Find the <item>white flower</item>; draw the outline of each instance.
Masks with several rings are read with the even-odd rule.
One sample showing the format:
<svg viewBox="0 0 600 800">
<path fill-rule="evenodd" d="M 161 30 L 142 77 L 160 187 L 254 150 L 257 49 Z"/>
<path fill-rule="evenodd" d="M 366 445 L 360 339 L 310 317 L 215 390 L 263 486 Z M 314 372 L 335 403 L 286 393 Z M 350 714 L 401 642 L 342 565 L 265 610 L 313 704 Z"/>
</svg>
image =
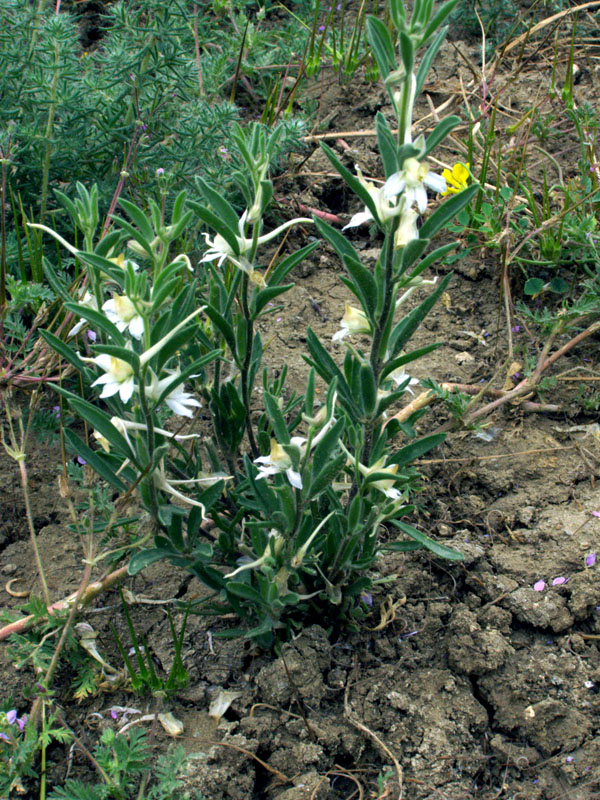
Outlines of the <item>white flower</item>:
<svg viewBox="0 0 600 800">
<path fill-rule="evenodd" d="M 245 238 L 245 229 L 249 211 L 245 210 L 238 224 L 238 234 L 236 238 L 239 254 L 235 253 L 228 242 L 218 233 L 211 239 L 208 233 L 203 233 L 209 248 L 200 262 L 216 261 L 220 267 L 224 261 L 229 260 L 238 267 L 249 274 L 253 271 L 251 265 L 246 256 L 253 246 L 253 238 Z M 313 223 L 310 218 L 296 218 L 283 224 L 269 233 L 258 237 L 257 244 L 261 245 L 269 241 L 291 226 L 301 223 Z"/>
<path fill-rule="evenodd" d="M 385 186 L 377 187 L 371 182 L 365 179 L 359 166 L 355 165 L 357 176 L 360 183 L 368 192 L 376 206 L 378 219 L 379 222 L 384 223 L 401 213 L 402 209 L 402 205 L 398 203 L 397 198 L 393 197 L 389 197 L 384 193 Z M 366 222 L 373 221 L 374 217 L 369 209 L 366 206 L 364 211 L 354 214 L 350 221 L 342 230 L 352 227 L 358 226 Z"/>
<path fill-rule="evenodd" d="M 134 389 L 134 374 L 131 365 L 127 362 L 121 359 L 105 354 L 101 354 L 93 358 L 86 358 L 79 356 L 83 360 L 95 364 L 105 371 L 105 374 L 96 379 L 91 386 L 105 385 L 99 397 L 104 398 L 110 397 L 118 393 L 123 403 L 127 403 L 132 397 Z"/>
<path fill-rule="evenodd" d="M 418 213 L 408 206 L 402 213 L 399 224 L 394 237 L 394 248 L 397 249 L 407 246 L 412 240 L 418 239 L 419 235 L 417 225 Z"/>
<path fill-rule="evenodd" d="M 189 393 L 185 391 L 183 384 L 178 384 L 164 399 L 165 404 L 177 415 L 192 418 L 193 412 L 190 407 L 201 407 L 201 403 Z M 180 374 L 180 370 L 170 371 L 166 378 L 159 380 L 156 375 L 152 373 L 150 385 L 146 389 L 146 396 L 156 403 L 167 385 L 172 382 L 174 378 Z"/>
<path fill-rule="evenodd" d="M 445 178 L 429 170 L 428 164 L 424 161 L 420 162 L 414 157 L 405 160 L 401 171 L 395 173 L 388 178 L 384 186 L 384 196 L 390 199 L 402 194 L 404 202 L 403 208 L 411 208 L 415 203 L 420 213 L 424 213 L 427 207 L 427 195 L 426 186 L 436 192 L 445 192 L 447 187 Z"/>
<path fill-rule="evenodd" d="M 119 295 L 115 294 L 112 298 L 108 300 L 103 304 L 102 309 L 109 320 L 122 332 L 127 328 L 130 335 L 139 340 L 144 332 L 144 320 L 131 300 L 125 295 Z"/>
<path fill-rule="evenodd" d="M 99 311 L 100 310 L 98 302 L 94 295 L 93 295 L 86 289 L 82 296 L 78 301 L 79 305 Z M 68 336 L 74 336 L 87 324 L 87 320 L 83 318 L 80 318 L 79 322 L 69 331 Z"/>
<path fill-rule="evenodd" d="M 302 489 L 302 482 L 301 475 L 292 469 L 292 461 L 290 457 L 275 439 L 271 439 L 271 450 L 269 456 L 262 456 L 255 459 L 253 463 L 259 464 L 259 473 L 257 479 L 266 478 L 273 475 L 285 472 L 290 484 L 296 488 Z M 307 440 L 302 437 L 291 437 L 290 444 L 300 448 Z"/>
<path fill-rule="evenodd" d="M 372 334 L 371 326 L 366 316 L 362 310 L 346 303 L 345 308 L 345 312 L 340 323 L 341 327 L 332 337 L 332 341 L 339 341 L 349 334 Z"/>
</svg>

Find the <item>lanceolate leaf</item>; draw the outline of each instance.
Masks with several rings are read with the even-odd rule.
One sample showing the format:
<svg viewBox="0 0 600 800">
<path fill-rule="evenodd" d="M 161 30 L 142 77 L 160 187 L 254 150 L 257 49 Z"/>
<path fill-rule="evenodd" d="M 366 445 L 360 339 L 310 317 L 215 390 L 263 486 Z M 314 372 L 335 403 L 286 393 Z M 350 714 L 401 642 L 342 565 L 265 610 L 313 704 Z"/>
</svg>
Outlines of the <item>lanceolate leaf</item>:
<svg viewBox="0 0 600 800">
<path fill-rule="evenodd" d="M 410 525 L 399 520 L 390 520 L 387 522 L 393 524 L 417 542 L 441 558 L 458 561 L 464 560 L 464 556 L 457 551 L 441 544 L 437 542 Z M 382 549 L 391 550 L 397 549 L 401 550 L 405 549 L 402 542 L 397 544 L 401 545 L 396 549 L 395 543 L 392 542 L 381 545 Z"/>
</svg>

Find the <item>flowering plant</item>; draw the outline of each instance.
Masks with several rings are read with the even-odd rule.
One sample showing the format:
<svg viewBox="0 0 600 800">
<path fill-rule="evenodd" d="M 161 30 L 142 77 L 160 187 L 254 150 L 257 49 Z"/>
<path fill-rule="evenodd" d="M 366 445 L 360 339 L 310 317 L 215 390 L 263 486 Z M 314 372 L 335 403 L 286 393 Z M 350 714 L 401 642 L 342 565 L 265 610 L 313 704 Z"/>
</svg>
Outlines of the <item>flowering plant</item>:
<svg viewBox="0 0 600 800">
<path fill-rule="evenodd" d="M 460 554 L 436 542 L 402 519 L 414 511 L 411 496 L 417 476 L 411 462 L 444 440 L 442 434 L 416 438 L 417 411 L 402 423 L 387 414 L 416 383 L 404 367 L 438 346 L 409 350 L 409 340 L 451 280 L 424 279 L 424 272 L 455 245 L 449 244 L 424 255 L 433 236 L 469 202 L 478 187 L 467 187 L 427 215 L 430 192 L 444 193 L 447 181 L 428 167 L 427 156 L 459 122 L 457 116 L 441 121 L 429 136 L 412 136 L 412 108 L 446 32 L 440 27 L 457 0 L 447 0 L 435 14 L 431 0 L 416 0 L 410 22 L 399 0 L 390 4 L 399 45 L 400 63 L 390 33 L 376 17 L 367 19 L 369 42 L 389 93 L 398 129 L 397 136 L 381 112 L 375 120 L 385 179 L 381 187 L 348 170 L 324 144 L 326 156 L 364 205 L 346 228 L 374 222 L 384 240 L 374 269 L 365 266 L 346 236 L 320 219 L 297 218 L 273 229 L 264 222 L 273 192 L 268 170 L 279 136 L 258 125 L 236 129 L 234 136 L 245 167 L 235 177 L 246 207 L 240 216 L 224 195 L 200 177 L 196 180 L 202 203 L 178 197 L 168 226 L 158 204 L 150 202 L 150 217 L 128 201 L 120 201 L 127 218 L 114 218 L 115 229 L 93 246 L 93 214 L 73 213 L 87 246 L 83 252 L 60 240 L 87 268 L 87 291 L 96 299 L 74 304 L 54 274 L 48 276 L 65 300 L 65 308 L 97 332 L 91 355 L 80 355 L 74 347 L 46 333 L 46 339 L 80 372 L 95 402 L 60 389 L 73 408 L 95 429 L 99 451 L 67 431 L 69 441 L 101 476 L 123 493 L 136 487 L 153 522 L 153 547 L 139 547 L 128 564 L 132 575 L 162 557 L 188 570 L 214 591 L 193 610 L 236 612 L 242 625 L 224 635 L 243 635 L 268 648 L 314 618 L 324 625 L 354 624 L 368 612 L 361 598 L 377 580 L 376 561 L 386 550 L 406 551 L 424 546 L 441 558 L 460 559 Z M 292 227 L 307 229 L 310 224 L 332 246 L 346 270 L 343 282 L 353 295 L 332 343 L 327 347 L 309 327 L 307 334 L 308 379 L 300 397 L 285 391 L 286 367 L 277 378 L 269 368 L 257 321 L 282 307 L 272 303 L 291 287 L 286 277 L 319 243 L 313 242 L 264 269 L 264 245 Z M 176 245 L 197 221 L 206 226 L 206 251 L 196 266 L 198 283 L 189 274 L 190 259 Z M 211 430 L 205 436 L 180 429 L 202 404 L 209 409 Z M 404 311 L 409 296 L 427 284 L 435 288 L 411 310 Z M 340 343 L 346 349 L 341 368 L 331 353 Z M 319 378 L 326 384 L 323 404 L 315 402 Z M 138 269 L 123 253 L 125 246 L 142 262 Z M 428 47 L 415 73 L 415 52 L 422 46 Z M 263 407 L 257 407 L 255 387 L 262 389 Z"/>
</svg>

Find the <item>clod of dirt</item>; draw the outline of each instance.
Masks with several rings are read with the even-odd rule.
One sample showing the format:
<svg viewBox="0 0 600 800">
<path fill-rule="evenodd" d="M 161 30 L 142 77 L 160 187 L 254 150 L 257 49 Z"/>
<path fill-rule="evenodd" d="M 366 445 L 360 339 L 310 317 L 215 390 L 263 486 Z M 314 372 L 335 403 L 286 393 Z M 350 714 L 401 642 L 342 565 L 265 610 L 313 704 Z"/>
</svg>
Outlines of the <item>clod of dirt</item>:
<svg viewBox="0 0 600 800">
<path fill-rule="evenodd" d="M 506 599 L 504 603 L 515 615 L 518 620 L 539 629 L 549 629 L 557 633 L 568 629 L 574 622 L 573 617 L 566 606 L 565 599 L 556 592 L 548 591 L 544 593 L 538 592 L 531 588 L 521 588 L 511 593 Z"/>
<path fill-rule="evenodd" d="M 591 731 L 591 722 L 582 713 L 563 702 L 552 699 L 545 699 L 526 708 L 520 726 L 521 731 L 535 747 L 539 747 L 546 753 L 554 753 L 562 748 L 567 752 L 579 746 Z"/>
<path fill-rule="evenodd" d="M 277 795 L 277 800 L 328 800 L 331 796 L 329 781 L 321 776 L 314 772 L 308 772 L 296 778 L 294 787 L 285 790 Z"/>
<path fill-rule="evenodd" d="M 311 704 L 319 704 L 326 692 L 322 672 L 330 667 L 330 645 L 325 631 L 317 626 L 312 626 L 291 644 L 286 645 L 283 649 L 282 656 L 272 663 L 263 668 L 257 676 L 256 681 L 261 691 L 263 701 L 275 706 L 286 707 L 296 698 L 296 691 L 301 699 L 310 699 Z"/>
<path fill-rule="evenodd" d="M 505 638 L 498 630 L 481 628 L 474 613 L 463 607 L 459 607 L 453 616 L 447 632 L 446 642 L 449 664 L 454 669 L 469 675 L 482 675 L 501 666 L 509 655 L 515 652 Z"/>
<path fill-rule="evenodd" d="M 208 749 L 206 753 L 192 753 L 186 765 L 185 783 L 187 788 L 198 791 L 211 800 L 229 800 L 233 798 L 249 798 L 254 796 L 254 770 L 248 770 L 249 753 L 255 753 L 259 742 L 239 735 L 227 737 L 225 745 L 216 745 Z"/>
</svg>

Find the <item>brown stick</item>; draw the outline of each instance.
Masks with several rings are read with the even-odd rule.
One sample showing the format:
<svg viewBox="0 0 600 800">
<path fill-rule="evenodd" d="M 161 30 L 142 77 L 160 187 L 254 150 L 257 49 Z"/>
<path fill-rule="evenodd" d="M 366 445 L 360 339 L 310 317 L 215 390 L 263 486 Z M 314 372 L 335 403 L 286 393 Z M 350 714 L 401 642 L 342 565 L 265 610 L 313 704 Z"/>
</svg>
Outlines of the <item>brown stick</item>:
<svg viewBox="0 0 600 800">
<path fill-rule="evenodd" d="M 108 575 L 104 578 L 88 585 L 81 597 L 78 604 L 80 606 L 86 606 L 100 594 L 110 588 L 116 583 L 127 575 L 127 566 L 124 566 Z M 36 619 L 35 615 L 29 615 L 6 625 L 0 629 L 0 641 L 4 640 L 14 633 L 22 633 L 30 627 Z M 55 612 L 69 609 L 74 604 L 77 599 L 78 591 L 67 597 L 48 606 L 47 608 L 49 616 L 53 616 Z"/>
</svg>

